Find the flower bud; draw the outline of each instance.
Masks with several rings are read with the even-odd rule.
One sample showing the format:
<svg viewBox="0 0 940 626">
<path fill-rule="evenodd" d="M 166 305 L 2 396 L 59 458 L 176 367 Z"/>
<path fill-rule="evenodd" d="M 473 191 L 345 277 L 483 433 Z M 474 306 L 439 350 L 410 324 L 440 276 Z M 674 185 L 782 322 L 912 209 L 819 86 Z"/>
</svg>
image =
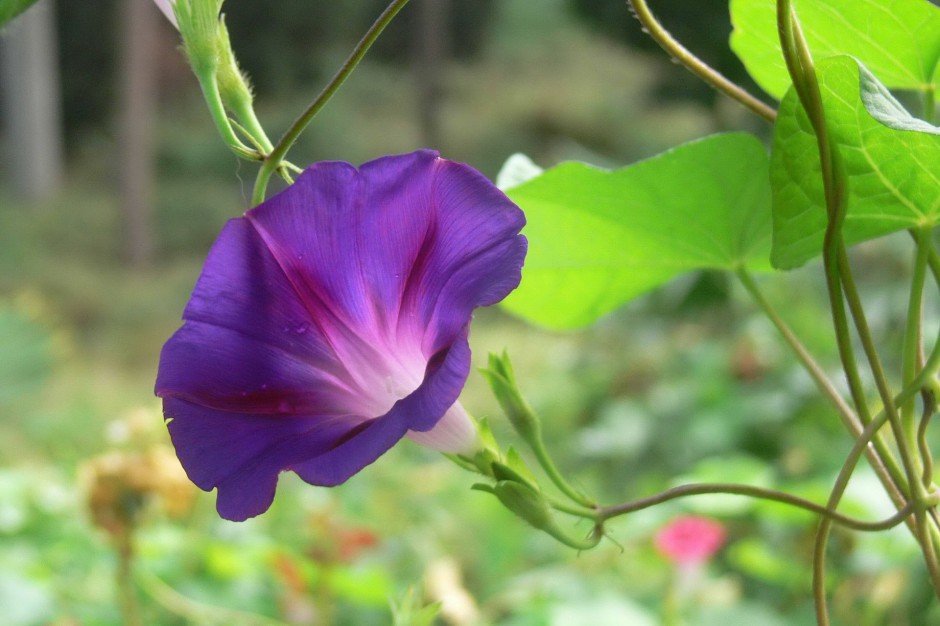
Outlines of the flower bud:
<svg viewBox="0 0 940 626">
<path fill-rule="evenodd" d="M 173 0 L 173 9 L 184 44 L 184 49 L 197 76 L 201 81 L 214 76 L 220 62 L 222 39 L 220 31 L 220 12 L 223 0 Z"/>
<path fill-rule="evenodd" d="M 219 63 L 216 77 L 223 103 L 229 110 L 233 112 L 243 121 L 253 117 L 253 93 L 248 79 L 238 66 L 232 49 L 228 32 L 224 19 L 224 15 L 220 15 L 218 22 L 219 40 L 218 45 Z M 260 143 L 260 138 L 256 137 Z"/>
<path fill-rule="evenodd" d="M 493 492 L 505 507 L 537 529 L 554 534 L 556 528 L 554 518 L 548 505 L 541 494 L 527 484 L 511 480 L 500 480 L 493 487 Z"/>
<path fill-rule="evenodd" d="M 482 371 L 490 385 L 494 395 L 520 437 L 532 446 L 541 438 L 540 423 L 537 416 L 522 396 L 517 387 L 508 354 L 504 353 L 500 356 L 490 353 L 488 368 Z"/>
</svg>

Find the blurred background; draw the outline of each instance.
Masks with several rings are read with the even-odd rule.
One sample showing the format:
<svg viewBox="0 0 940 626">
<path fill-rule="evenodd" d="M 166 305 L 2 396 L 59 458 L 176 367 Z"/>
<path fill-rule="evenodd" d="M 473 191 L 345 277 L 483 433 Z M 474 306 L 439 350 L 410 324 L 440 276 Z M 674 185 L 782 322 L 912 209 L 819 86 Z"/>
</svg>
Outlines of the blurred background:
<svg viewBox="0 0 940 626">
<path fill-rule="evenodd" d="M 436 454 L 406 442 L 339 489 L 314 488 L 285 473 L 270 512 L 240 525 L 217 518 L 213 497 L 190 486 L 172 453 L 152 389 L 160 346 L 175 329 L 206 252 L 225 221 L 246 211 L 255 168 L 237 161 L 219 141 L 171 25 L 145 0 L 42 1 L 0 33 L 0 111 L 3 123 L 0 187 L 0 604 L 4 626 L 153 624 L 376 625 L 392 623 L 391 606 L 444 602 L 438 624 L 525 626 L 813 624 L 809 587 L 814 519 L 804 513 L 729 497 L 701 497 L 635 514 L 611 524 L 611 541 L 580 556 L 526 527 L 488 495 L 468 490 L 475 479 Z M 646 158 L 681 142 L 723 130 L 748 130 L 767 138 L 770 128 L 688 76 L 647 40 L 622 0 L 413 0 L 292 151 L 294 163 L 338 158 L 354 162 L 430 146 L 493 177 L 510 154 L 523 151 L 544 167 L 572 158 L 612 167 Z M 706 272 L 676 281 L 584 331 L 558 334 L 530 327 L 496 309 L 479 312 L 470 337 L 478 365 L 489 351 L 509 350 L 522 388 L 545 421 L 548 444 L 569 476 L 605 503 L 647 495 L 683 481 L 737 481 L 783 488 L 823 502 L 851 442 L 767 323 L 727 277 Z M 224 8 L 235 51 L 256 87 L 259 116 L 274 138 L 319 91 L 385 4 L 380 0 L 229 1 Z M 833 610 L 837 623 L 915 625 L 939 620 L 913 542 L 902 530 L 868 536 L 836 530 L 831 550 Z M 726 44 L 730 26 L 726 3 L 656 0 L 654 8 L 674 35 L 730 77 L 754 89 Z M 818 265 L 763 281 L 769 294 L 813 351 L 838 376 Z M 895 343 L 903 327 L 905 241 L 887 239 L 862 248 L 858 256 L 878 337 Z M 654 547 L 654 539 L 675 517 L 706 514 L 724 527 L 725 544 L 692 574 Z M 890 511 L 873 477 L 861 471 L 844 504 L 846 512 L 873 519 Z M 475 416 L 491 416 L 503 445 L 515 442 L 480 376 L 473 372 L 462 401 Z"/>
</svg>

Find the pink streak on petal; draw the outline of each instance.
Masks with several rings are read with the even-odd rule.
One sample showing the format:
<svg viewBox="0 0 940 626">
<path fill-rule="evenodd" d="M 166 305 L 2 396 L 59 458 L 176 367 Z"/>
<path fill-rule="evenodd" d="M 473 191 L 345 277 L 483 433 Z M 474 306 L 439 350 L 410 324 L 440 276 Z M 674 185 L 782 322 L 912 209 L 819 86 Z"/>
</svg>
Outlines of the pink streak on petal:
<svg viewBox="0 0 940 626">
<path fill-rule="evenodd" d="M 370 417 L 378 417 L 386 414 L 397 401 L 409 395 L 421 385 L 428 359 L 421 351 L 419 335 L 404 333 L 391 338 L 373 321 L 356 324 L 347 318 L 349 311 L 340 306 L 328 291 L 309 279 L 309 273 L 282 244 L 276 234 L 267 228 L 263 222 L 250 213 L 246 217 L 280 267 L 299 300 L 308 311 L 310 319 L 320 326 L 319 330 L 327 339 L 338 361 L 359 392 L 351 402 L 350 409 Z"/>
</svg>

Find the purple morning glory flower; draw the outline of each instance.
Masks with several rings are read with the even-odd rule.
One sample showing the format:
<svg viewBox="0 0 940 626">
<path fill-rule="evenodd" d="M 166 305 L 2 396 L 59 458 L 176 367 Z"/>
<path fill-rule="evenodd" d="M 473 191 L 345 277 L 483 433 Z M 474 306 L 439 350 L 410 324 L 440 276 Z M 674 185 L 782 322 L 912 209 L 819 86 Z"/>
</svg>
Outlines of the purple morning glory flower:
<svg viewBox="0 0 940 626">
<path fill-rule="evenodd" d="M 473 424 L 457 400 L 470 370 L 468 328 L 474 308 L 498 302 L 519 284 L 526 247 L 523 213 L 484 177 L 470 167 L 439 158 L 435 152 L 421 151 L 369 161 L 358 169 L 344 162 L 320 162 L 308 168 L 290 188 L 225 226 L 211 250 L 183 316 L 184 324 L 163 347 L 156 385 L 176 451 L 191 480 L 203 490 L 218 489 L 217 506 L 220 516 L 237 521 L 263 513 L 272 503 L 279 472 L 293 471 L 310 484 L 332 486 L 346 481 L 405 436 L 444 452 L 472 452 L 477 443 Z"/>
</svg>

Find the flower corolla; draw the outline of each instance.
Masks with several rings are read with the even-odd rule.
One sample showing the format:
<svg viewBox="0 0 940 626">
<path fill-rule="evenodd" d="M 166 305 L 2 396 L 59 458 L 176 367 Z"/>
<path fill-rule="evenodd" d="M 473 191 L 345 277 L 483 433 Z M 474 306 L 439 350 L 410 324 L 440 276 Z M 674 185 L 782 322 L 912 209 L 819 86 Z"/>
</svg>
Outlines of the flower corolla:
<svg viewBox="0 0 940 626">
<path fill-rule="evenodd" d="M 156 384 L 175 449 L 190 479 L 203 490 L 217 489 L 217 508 L 221 516 L 238 521 L 260 514 L 272 504 L 279 472 L 293 471 L 309 484 L 337 486 L 371 463 L 405 436 L 446 453 L 472 453 L 479 444 L 474 424 L 457 400 L 470 370 L 469 327 L 473 309 L 498 302 L 519 284 L 526 247 L 523 212 L 479 173 L 468 166 L 439 158 L 435 152 L 422 151 L 374 160 L 356 168 L 345 162 L 322 162 L 309 167 L 289 188 L 226 225 L 212 248 L 183 315 L 184 324 L 163 347 Z"/>
</svg>

